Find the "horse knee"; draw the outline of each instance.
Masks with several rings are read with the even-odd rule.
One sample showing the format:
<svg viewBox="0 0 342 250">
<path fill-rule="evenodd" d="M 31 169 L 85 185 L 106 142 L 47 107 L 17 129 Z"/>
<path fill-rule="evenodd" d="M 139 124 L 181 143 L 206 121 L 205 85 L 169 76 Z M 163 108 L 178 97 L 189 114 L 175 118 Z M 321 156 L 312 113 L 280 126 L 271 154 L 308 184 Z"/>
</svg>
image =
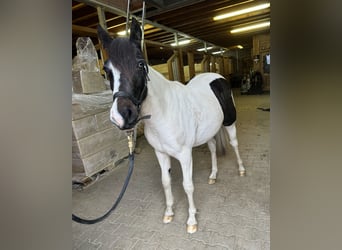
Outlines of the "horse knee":
<svg viewBox="0 0 342 250">
<path fill-rule="evenodd" d="M 213 153 L 217 152 L 216 151 L 216 141 L 213 137 L 213 139 L 209 140 L 207 144 L 208 144 L 209 150 Z"/>
<path fill-rule="evenodd" d="M 230 139 L 230 143 L 233 147 L 237 147 L 238 145 L 238 140 L 236 139 L 232 139 L 231 141 Z"/>
<path fill-rule="evenodd" d="M 168 177 L 163 177 L 162 180 L 162 184 L 164 188 L 169 188 L 171 185 L 171 179 Z"/>
<path fill-rule="evenodd" d="M 183 182 L 183 187 L 186 193 L 192 192 L 191 193 L 194 191 L 194 187 L 193 183 L 191 183 Z"/>
</svg>

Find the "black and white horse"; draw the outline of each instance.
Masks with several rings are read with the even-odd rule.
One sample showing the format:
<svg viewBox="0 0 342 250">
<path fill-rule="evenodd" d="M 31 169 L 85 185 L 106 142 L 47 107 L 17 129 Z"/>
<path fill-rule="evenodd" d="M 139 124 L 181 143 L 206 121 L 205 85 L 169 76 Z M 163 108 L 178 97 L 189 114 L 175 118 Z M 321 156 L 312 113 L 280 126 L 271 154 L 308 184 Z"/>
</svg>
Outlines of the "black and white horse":
<svg viewBox="0 0 342 250">
<path fill-rule="evenodd" d="M 223 136 L 222 130 L 227 130 L 230 142 L 236 154 L 240 175 L 245 175 L 245 169 L 239 154 L 235 123 L 236 113 L 234 101 L 229 82 L 219 74 L 213 73 L 205 73 L 197 75 L 186 85 L 176 81 L 169 81 L 145 62 L 141 48 L 141 38 L 142 34 L 140 26 L 134 18 L 131 25 L 129 38 L 119 38 L 113 39 L 99 25 L 98 34 L 101 42 L 108 55 L 104 68 L 108 74 L 113 92 L 113 103 L 110 113 L 110 119 L 119 129 L 126 130 L 133 129 L 140 119 L 150 115 L 150 119 L 144 119 L 144 131 L 146 139 L 154 149 L 161 168 L 162 182 L 164 188 L 166 200 L 166 209 L 164 215 L 163 222 L 168 223 L 172 221 L 174 215 L 170 173 L 170 156 L 178 159 L 181 165 L 183 176 L 183 186 L 188 198 L 189 206 L 189 216 L 187 222 L 187 233 L 193 233 L 197 231 L 196 210 L 193 198 L 194 187 L 192 179 L 193 166 L 192 153 L 192 148 L 201 144 L 208 143 L 212 159 L 212 169 L 209 179 L 209 184 L 215 183 L 217 172 L 216 147 L 223 146 L 215 138 L 219 135 Z"/>
</svg>

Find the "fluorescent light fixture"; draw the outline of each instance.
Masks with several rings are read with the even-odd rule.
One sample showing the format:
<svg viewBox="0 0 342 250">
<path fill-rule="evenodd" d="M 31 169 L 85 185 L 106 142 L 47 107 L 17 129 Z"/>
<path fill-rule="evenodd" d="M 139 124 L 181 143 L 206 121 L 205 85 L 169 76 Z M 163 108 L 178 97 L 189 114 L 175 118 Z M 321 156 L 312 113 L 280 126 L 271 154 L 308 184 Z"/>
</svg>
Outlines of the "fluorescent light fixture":
<svg viewBox="0 0 342 250">
<path fill-rule="evenodd" d="M 212 54 L 220 54 L 224 52 L 225 51 L 214 51 L 216 52 L 212 52 Z"/>
<path fill-rule="evenodd" d="M 269 7 L 270 7 L 270 3 L 265 3 L 257 5 L 250 7 L 249 7 L 242 9 L 230 12 L 220 15 L 214 17 L 213 19 L 214 21 L 221 20 L 227 18 L 244 14 L 259 10 L 265 9 Z"/>
<path fill-rule="evenodd" d="M 127 35 L 126 30 L 122 30 L 124 31 L 117 32 L 117 35 L 120 36 L 126 36 Z M 129 33 L 130 33 L 129 29 L 128 32 Z"/>
<path fill-rule="evenodd" d="M 243 27 L 234 29 L 229 32 L 231 33 L 236 33 L 248 31 L 261 28 L 268 27 L 270 26 L 270 22 L 268 21 L 269 22 L 265 22 L 256 24 Z"/>
<path fill-rule="evenodd" d="M 211 47 L 197 49 L 197 51 L 202 51 L 209 50 L 213 49 L 213 47 L 209 46 Z"/>
<path fill-rule="evenodd" d="M 127 34 L 126 35 L 126 30 L 124 30 L 117 32 L 117 35 L 120 36 L 126 36 Z M 154 26 L 147 24 L 144 25 L 144 30 L 150 29 L 154 27 Z M 128 33 L 130 33 L 130 30 L 128 30 Z"/>
<path fill-rule="evenodd" d="M 243 46 L 241 45 L 232 45 L 234 46 L 230 46 L 229 49 L 233 50 L 234 49 L 243 49 Z"/>
<path fill-rule="evenodd" d="M 179 46 L 188 44 L 192 41 L 188 39 L 189 40 L 184 40 L 178 41 L 178 45 L 177 43 L 171 43 L 171 46 Z"/>
</svg>

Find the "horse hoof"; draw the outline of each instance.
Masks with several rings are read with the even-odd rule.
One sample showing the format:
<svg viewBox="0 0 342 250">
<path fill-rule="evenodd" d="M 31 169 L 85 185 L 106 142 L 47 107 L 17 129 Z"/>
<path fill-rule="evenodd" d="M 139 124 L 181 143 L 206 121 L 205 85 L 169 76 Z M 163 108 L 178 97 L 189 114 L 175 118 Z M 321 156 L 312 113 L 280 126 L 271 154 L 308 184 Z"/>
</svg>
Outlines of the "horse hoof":
<svg viewBox="0 0 342 250">
<path fill-rule="evenodd" d="M 173 219 L 173 216 L 172 215 L 170 216 L 164 216 L 163 221 L 163 223 L 168 224 L 166 223 L 170 223 Z"/>
<path fill-rule="evenodd" d="M 197 224 L 193 225 L 188 225 L 187 228 L 187 233 L 193 234 L 194 233 L 197 231 Z"/>
<path fill-rule="evenodd" d="M 216 181 L 216 179 L 209 178 L 208 183 L 210 185 L 214 184 Z"/>
<path fill-rule="evenodd" d="M 239 174 L 241 177 L 246 176 L 246 170 L 241 170 L 240 169 Z"/>
</svg>

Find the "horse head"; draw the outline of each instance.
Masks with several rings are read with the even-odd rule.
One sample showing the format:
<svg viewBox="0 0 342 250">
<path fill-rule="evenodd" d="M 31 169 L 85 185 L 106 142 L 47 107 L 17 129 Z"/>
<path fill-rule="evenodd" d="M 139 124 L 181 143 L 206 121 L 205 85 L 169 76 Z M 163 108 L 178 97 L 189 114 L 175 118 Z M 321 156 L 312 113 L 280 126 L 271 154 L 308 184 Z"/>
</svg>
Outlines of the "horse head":
<svg viewBox="0 0 342 250">
<path fill-rule="evenodd" d="M 130 36 L 126 38 L 118 38 L 112 39 L 106 31 L 99 25 L 98 28 L 98 36 L 108 56 L 108 60 L 104 63 L 104 69 L 109 79 L 111 88 L 113 92 L 113 104 L 110 113 L 110 120 L 119 128 L 123 130 L 135 128 L 134 127 L 139 120 L 140 108 L 143 101 L 147 95 L 147 86 L 148 68 L 141 49 L 141 42 L 142 32 L 139 24 L 133 17 L 130 29 Z"/>
</svg>

